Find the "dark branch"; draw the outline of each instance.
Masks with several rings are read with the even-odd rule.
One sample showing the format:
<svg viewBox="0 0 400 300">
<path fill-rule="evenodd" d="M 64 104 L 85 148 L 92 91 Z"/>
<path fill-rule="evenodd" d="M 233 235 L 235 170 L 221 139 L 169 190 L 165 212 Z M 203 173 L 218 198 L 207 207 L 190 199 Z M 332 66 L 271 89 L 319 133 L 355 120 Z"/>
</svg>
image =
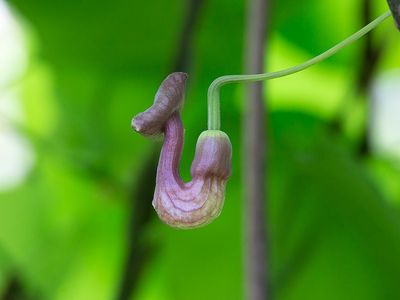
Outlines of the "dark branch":
<svg viewBox="0 0 400 300">
<path fill-rule="evenodd" d="M 25 294 L 24 289 L 19 278 L 18 277 L 14 275 L 9 278 L 8 281 L 5 286 L 0 297 L 1 300 L 26 300 L 31 299 Z"/>
<path fill-rule="evenodd" d="M 155 147 L 152 152 L 143 168 L 139 181 L 136 186 L 137 187 L 131 197 L 132 201 L 132 209 L 129 226 L 129 233 L 128 252 L 122 276 L 119 290 L 116 299 L 121 300 L 130 300 L 133 292 L 137 286 L 138 280 L 148 260 L 154 252 L 152 248 L 148 245 L 146 246 L 141 238 L 145 229 L 155 214 L 151 204 L 155 187 L 155 176 L 157 168 L 159 147 Z M 187 71 L 188 68 L 193 34 L 202 8 L 204 4 L 205 0 L 191 0 L 188 4 L 187 11 L 183 25 L 177 54 L 172 64 L 171 73 L 175 71 Z"/>
<path fill-rule="evenodd" d="M 362 53 L 360 57 L 360 66 L 359 71 L 357 77 L 357 92 L 362 95 L 367 96 L 369 93 L 371 85 L 373 79 L 383 52 L 383 43 L 378 44 L 374 44 L 373 39 L 373 32 L 369 32 L 366 36 L 363 47 Z M 368 128 L 366 128 L 361 139 L 359 150 L 359 155 L 363 157 L 369 154 L 370 150 L 368 140 Z M 362 10 L 363 11 L 362 18 L 363 23 L 366 24 L 372 20 L 371 4 L 372 6 L 371 0 L 363 0 L 362 5 L 363 5 Z"/>
<path fill-rule="evenodd" d="M 400 30 L 400 0 L 387 0 L 388 3 L 392 13 L 394 19 L 398 29 Z"/>
<path fill-rule="evenodd" d="M 246 284 L 247 292 L 246 299 L 257 300 L 264 300 L 268 298 L 267 285 L 267 236 L 265 228 L 265 204 L 266 192 L 264 188 L 265 178 L 265 109 L 263 95 L 263 87 L 262 83 L 255 83 L 247 86 L 246 95 L 249 105 L 244 124 L 244 179 L 246 206 L 245 218 L 246 250 Z M 248 0 L 246 55 L 246 73 L 253 74 L 264 72 L 264 53 L 266 40 L 267 0 Z"/>
<path fill-rule="evenodd" d="M 152 218 L 153 212 L 151 201 L 154 191 L 154 179 L 157 167 L 157 153 L 158 149 L 154 149 L 144 166 L 136 186 L 136 192 L 133 193 L 132 198 L 132 208 L 129 226 L 129 235 L 128 254 L 125 265 L 124 273 L 122 277 L 120 289 L 117 299 L 122 300 L 130 299 L 132 293 L 135 289 L 137 285 L 138 279 L 152 251 L 148 251 L 148 250 L 141 239 L 143 231 Z"/>
</svg>

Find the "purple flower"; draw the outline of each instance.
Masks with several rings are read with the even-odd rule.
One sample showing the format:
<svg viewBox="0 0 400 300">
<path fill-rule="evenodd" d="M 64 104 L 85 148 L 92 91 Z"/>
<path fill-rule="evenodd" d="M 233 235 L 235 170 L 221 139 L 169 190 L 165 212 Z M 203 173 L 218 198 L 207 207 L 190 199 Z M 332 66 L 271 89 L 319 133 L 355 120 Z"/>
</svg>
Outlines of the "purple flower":
<svg viewBox="0 0 400 300">
<path fill-rule="evenodd" d="M 152 107 L 145 112 L 134 118 L 132 123 L 135 130 L 145 135 L 150 135 L 164 133 L 164 141 L 159 161 L 156 182 L 156 187 L 153 201 L 153 205 L 159 216 L 164 222 L 174 227 L 186 229 L 203 226 L 214 220 L 220 213 L 223 206 L 226 182 L 231 174 L 231 156 L 232 150 L 230 140 L 224 132 L 217 130 L 208 130 L 203 132 L 198 139 L 195 156 L 191 168 L 192 181 L 186 183 L 180 178 L 179 168 L 184 138 L 184 128 L 178 111 L 182 103 L 186 74 L 182 73 L 173 73 L 162 83 Z"/>
</svg>

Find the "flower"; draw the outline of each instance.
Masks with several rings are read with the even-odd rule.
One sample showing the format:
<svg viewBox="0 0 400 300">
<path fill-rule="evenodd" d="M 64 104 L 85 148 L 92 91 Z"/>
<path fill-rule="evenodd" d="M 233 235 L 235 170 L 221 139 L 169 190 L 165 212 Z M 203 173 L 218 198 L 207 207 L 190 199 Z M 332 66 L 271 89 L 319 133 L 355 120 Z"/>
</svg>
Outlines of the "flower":
<svg viewBox="0 0 400 300">
<path fill-rule="evenodd" d="M 208 224 L 218 217 L 223 207 L 226 183 L 231 174 L 231 164 L 232 148 L 229 138 L 224 132 L 217 130 L 206 130 L 199 136 L 194 159 L 191 168 L 192 181 L 185 183 L 179 176 L 179 165 L 181 157 L 184 138 L 184 129 L 180 116 L 179 109 L 182 103 L 183 93 L 186 77 L 185 73 L 173 73 L 162 83 L 152 107 L 143 113 L 134 118 L 132 123 L 135 130 L 145 135 L 151 135 L 164 133 L 164 141 L 160 156 L 157 172 L 156 185 L 153 201 L 153 205 L 161 220 L 173 227 L 184 229 L 196 228 Z"/>
</svg>

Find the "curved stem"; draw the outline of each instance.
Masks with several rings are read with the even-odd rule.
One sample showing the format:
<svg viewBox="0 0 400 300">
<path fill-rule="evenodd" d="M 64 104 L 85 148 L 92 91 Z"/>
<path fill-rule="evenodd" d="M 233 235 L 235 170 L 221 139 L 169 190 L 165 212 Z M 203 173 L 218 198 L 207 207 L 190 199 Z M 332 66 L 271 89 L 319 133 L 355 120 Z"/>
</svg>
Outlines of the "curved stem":
<svg viewBox="0 0 400 300">
<path fill-rule="evenodd" d="M 279 71 L 261 74 L 243 75 L 228 75 L 217 78 L 211 84 L 208 90 L 208 130 L 220 130 L 220 108 L 219 91 L 222 86 L 229 83 L 240 82 L 251 82 L 274 79 L 290 75 L 306 69 L 330 57 L 335 54 L 343 48 L 356 41 L 369 32 L 378 26 L 378 25 L 391 16 L 391 12 L 389 10 L 367 25 L 352 35 L 325 52 L 303 63 L 293 67 Z"/>
</svg>

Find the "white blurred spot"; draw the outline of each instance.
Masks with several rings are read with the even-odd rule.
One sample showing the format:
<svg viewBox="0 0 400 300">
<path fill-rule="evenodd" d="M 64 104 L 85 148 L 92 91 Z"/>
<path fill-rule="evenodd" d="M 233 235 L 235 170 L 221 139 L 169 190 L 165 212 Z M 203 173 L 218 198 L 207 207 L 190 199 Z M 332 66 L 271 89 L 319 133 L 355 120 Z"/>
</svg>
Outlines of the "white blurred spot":
<svg viewBox="0 0 400 300">
<path fill-rule="evenodd" d="M 382 75 L 374 82 L 372 90 L 372 107 L 371 134 L 370 138 L 371 144 L 375 152 L 397 158 L 400 158 L 400 70 L 395 70 Z"/>
<path fill-rule="evenodd" d="M 0 77 L 0 87 L 8 84 L 17 79 L 23 72 L 26 68 L 27 64 L 27 53 L 25 40 L 23 32 L 16 19 L 12 14 L 9 8 L 3 0 L 0 0 Z"/>
<path fill-rule="evenodd" d="M 21 182 L 32 167 L 34 162 L 32 149 L 29 143 L 17 132 L 11 128 L 0 124 L 0 190 L 13 187 L 17 185 Z"/>
<path fill-rule="evenodd" d="M 28 54 L 23 31 L 17 20 L 13 15 L 4 0 L 0 0 L 0 190 L 2 190 L 14 187 L 22 182 L 32 167 L 34 162 L 34 157 L 31 145 L 17 130 L 12 127 L 12 122 L 22 123 L 24 117 L 21 102 L 17 90 L 13 86 L 17 87 L 18 81 L 26 70 Z"/>
<path fill-rule="evenodd" d="M 0 90 L 0 121 L 6 122 L 6 120 L 11 121 L 20 122 L 24 119 L 22 107 L 21 102 L 19 99 L 19 95 L 16 91 L 11 89 L 5 90 Z"/>
</svg>

